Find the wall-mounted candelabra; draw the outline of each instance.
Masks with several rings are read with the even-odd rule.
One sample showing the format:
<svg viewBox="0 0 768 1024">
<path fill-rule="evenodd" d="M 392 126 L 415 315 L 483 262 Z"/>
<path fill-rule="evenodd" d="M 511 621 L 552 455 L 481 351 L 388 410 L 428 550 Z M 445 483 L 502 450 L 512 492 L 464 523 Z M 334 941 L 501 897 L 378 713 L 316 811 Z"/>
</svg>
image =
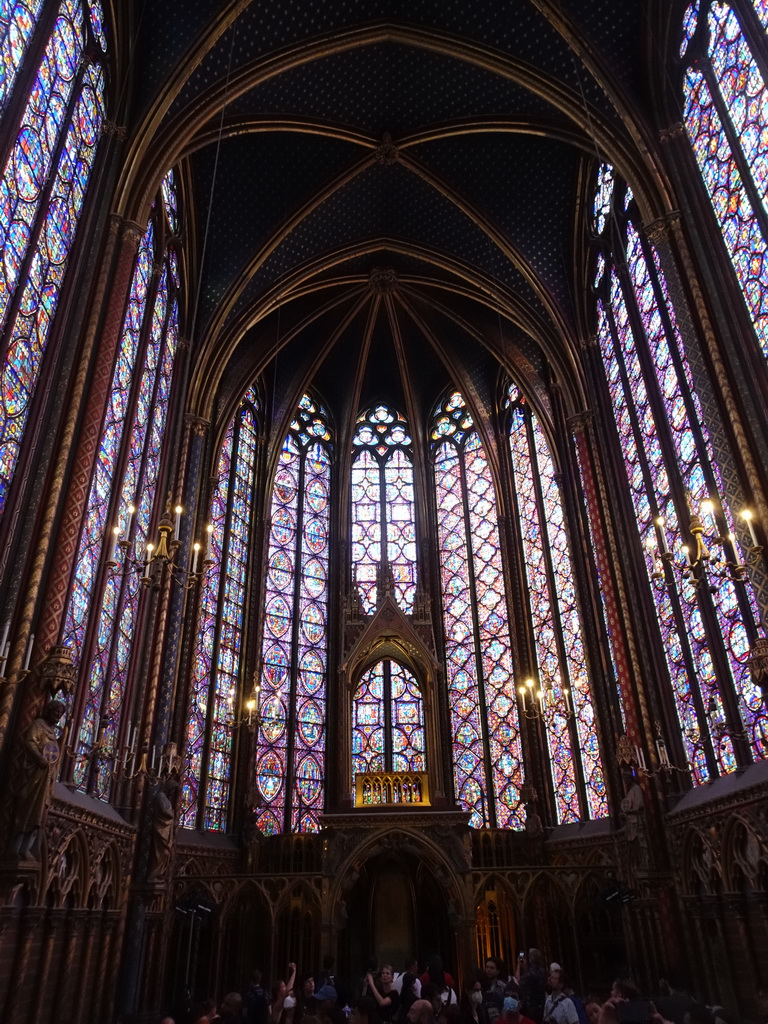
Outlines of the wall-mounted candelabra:
<svg viewBox="0 0 768 1024">
<path fill-rule="evenodd" d="M 751 543 L 744 556 L 740 559 L 736 538 L 732 531 L 724 535 L 719 526 L 714 502 L 709 499 L 702 502 L 698 511 L 694 510 L 690 496 L 688 502 L 690 516 L 687 530 L 691 541 L 679 546 L 679 559 L 669 545 L 666 520 L 662 515 L 654 519 L 654 534 L 647 538 L 646 547 L 653 564 L 652 581 L 659 590 L 673 584 L 675 573 L 694 587 L 704 586 L 714 593 L 726 580 L 741 581 L 745 579 L 749 568 L 754 568 L 759 563 L 763 550 L 757 539 L 752 511 L 744 508 L 740 516 L 747 525 Z"/>
<path fill-rule="evenodd" d="M 534 679 L 529 677 L 518 689 L 520 696 L 520 709 L 522 716 L 529 720 L 544 719 L 548 711 L 552 711 L 568 719 L 573 718 L 573 708 L 570 690 L 567 686 L 557 689 L 547 681 L 538 688 Z"/>
<path fill-rule="evenodd" d="M 241 714 L 235 723 L 238 725 L 243 725 L 256 730 L 260 727 L 262 721 L 261 708 L 261 687 L 259 681 L 260 676 L 258 669 L 254 674 L 251 691 L 244 700 Z"/>
<path fill-rule="evenodd" d="M 190 566 L 180 566 L 176 560 L 180 547 L 181 519 L 185 509 L 178 503 L 172 511 L 170 495 L 158 526 L 158 542 L 147 541 L 142 554 L 135 550 L 135 542 L 130 539 L 132 518 L 136 512 L 135 505 L 127 505 L 125 529 L 118 525 L 114 526 L 112 531 L 115 545 L 113 557 L 106 563 L 110 578 L 124 577 L 132 573 L 137 573 L 143 586 L 149 586 L 155 579 L 156 570 L 164 566 L 176 582 L 185 585 L 189 590 L 199 583 L 214 563 L 207 555 L 213 528 L 211 524 L 207 525 L 203 542 L 195 541 L 192 547 Z"/>
<path fill-rule="evenodd" d="M 112 747 L 105 738 L 107 719 L 101 718 L 95 740 L 89 744 L 78 740 L 74 719 L 70 722 L 67 738 L 63 745 L 64 752 L 76 762 L 93 764 L 98 763 L 111 765 L 109 773 L 114 779 L 130 781 L 144 776 L 151 784 L 181 770 L 181 758 L 178 754 L 176 744 L 171 742 L 162 746 L 158 744 L 151 746 L 147 744 L 138 745 L 138 726 L 132 727 L 129 721 L 126 736 L 126 742 L 121 746 Z"/>
<path fill-rule="evenodd" d="M 641 745 L 633 743 L 626 734 L 622 734 L 617 741 L 617 760 L 619 764 L 628 766 L 637 777 L 651 778 L 657 776 L 668 776 L 674 772 L 685 773 L 686 769 L 679 768 L 671 763 L 668 752 L 666 742 L 663 736 L 660 723 L 656 722 L 655 746 L 657 755 L 657 766 L 654 770 L 648 767 L 644 751 Z"/>
</svg>

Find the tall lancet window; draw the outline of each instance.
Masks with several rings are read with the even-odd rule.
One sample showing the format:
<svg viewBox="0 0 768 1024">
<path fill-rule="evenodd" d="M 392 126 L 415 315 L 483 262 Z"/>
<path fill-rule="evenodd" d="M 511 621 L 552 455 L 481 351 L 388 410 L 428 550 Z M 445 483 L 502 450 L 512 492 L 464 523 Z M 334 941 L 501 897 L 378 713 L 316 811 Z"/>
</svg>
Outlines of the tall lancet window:
<svg viewBox="0 0 768 1024">
<path fill-rule="evenodd" d="M 352 740 L 353 775 L 376 771 L 413 772 L 425 771 L 425 739 L 423 702 L 418 682 L 410 671 L 401 664 L 385 658 L 363 672 L 353 699 L 352 712 L 353 733 Z"/>
<path fill-rule="evenodd" d="M 3 4 L 0 16 L 0 105 L 4 131 L 15 137 L 0 176 L 0 354 L 0 514 L 5 507 L 29 416 L 97 149 L 105 112 L 105 39 L 101 23 L 101 4 L 62 0 L 26 103 L 19 103 L 19 120 L 11 125 L 12 109 L 7 108 L 16 74 L 23 63 L 41 5 L 37 3 Z"/>
<path fill-rule="evenodd" d="M 523 828 L 524 820 L 519 791 L 524 780 L 520 733 L 494 484 L 479 435 L 461 394 L 453 393 L 437 410 L 431 430 L 435 477 L 449 701 L 451 712 L 455 790 L 457 799 L 470 812 L 472 826 Z"/>
<path fill-rule="evenodd" d="M 543 715 L 558 821 L 567 822 L 608 814 L 605 785 L 595 727 L 595 718 L 561 496 L 548 443 L 537 417 L 533 414 L 515 385 L 508 388 L 509 441 L 528 588 L 532 629 L 538 665 L 537 687 L 523 688 L 521 696 L 532 712 L 537 707 Z"/>
<path fill-rule="evenodd" d="M 43 0 L 18 0 L 14 3 L 6 0 L 0 8 L 0 115 L 7 104 L 17 75 L 25 60 L 27 49 L 34 32 L 42 6 Z"/>
<path fill-rule="evenodd" d="M 331 460 L 331 438 L 327 414 L 321 405 L 305 394 L 282 447 L 273 487 L 261 659 L 261 694 L 256 756 L 256 779 L 261 807 L 257 821 L 262 833 L 318 831 L 324 798 L 326 727 L 327 637 Z"/>
<path fill-rule="evenodd" d="M 767 62 L 756 59 L 753 43 L 762 39 L 765 54 L 765 33 L 768 23 L 765 4 L 757 0 L 725 3 L 714 0 L 698 0 L 688 8 L 684 18 L 681 54 L 687 66 L 684 79 L 684 121 L 702 176 L 720 225 L 728 253 L 737 275 L 764 354 L 768 357 L 768 202 L 765 195 L 768 178 L 768 137 L 764 128 L 768 120 L 768 91 L 766 87 Z"/>
<path fill-rule="evenodd" d="M 602 166 L 595 208 L 595 227 L 600 244 L 596 277 L 598 332 L 611 401 L 658 618 L 659 627 L 684 744 L 694 781 L 703 782 L 768 753 L 765 704 L 749 672 L 750 644 L 757 635 L 757 606 L 747 578 L 735 579 L 726 571 L 714 580 L 716 586 L 696 585 L 686 564 L 696 550 L 692 515 L 698 516 L 708 536 L 721 538 L 712 552 L 735 564 L 743 563 L 710 440 L 657 254 L 652 244 L 638 233 L 633 222 L 634 203 L 629 188 L 616 180 L 611 167 Z"/>
<path fill-rule="evenodd" d="M 359 417 L 353 443 L 355 453 L 352 465 L 352 562 L 354 575 L 366 614 L 375 610 L 377 599 L 377 575 L 384 558 L 392 575 L 396 600 L 405 612 L 412 612 L 416 581 L 416 559 L 412 446 L 404 417 L 383 405 L 378 405 Z"/>
<path fill-rule="evenodd" d="M 253 387 L 245 395 L 226 433 L 219 458 L 209 523 L 208 558 L 213 564 L 203 581 L 200 621 L 192 672 L 190 708 L 186 743 L 181 822 L 184 827 L 226 831 L 228 820 L 228 802 L 234 728 L 238 692 L 244 689 L 242 675 L 247 585 L 259 439 L 258 399 Z"/>
<path fill-rule="evenodd" d="M 113 377 L 86 506 L 61 641 L 72 648 L 81 677 L 73 709 L 78 752 L 73 775 L 78 786 L 106 799 L 110 791 L 110 764 L 85 758 L 101 728 L 104 745 L 112 749 L 128 740 L 124 709 L 143 590 L 136 571 L 108 573 L 106 564 L 113 556 L 122 567 L 124 557 L 115 542 L 114 529 L 137 557 L 143 557 L 157 510 L 157 489 L 178 336 L 179 267 L 173 231 L 162 198 L 158 198 L 138 251 Z M 174 189 L 171 171 L 165 187 Z"/>
</svg>

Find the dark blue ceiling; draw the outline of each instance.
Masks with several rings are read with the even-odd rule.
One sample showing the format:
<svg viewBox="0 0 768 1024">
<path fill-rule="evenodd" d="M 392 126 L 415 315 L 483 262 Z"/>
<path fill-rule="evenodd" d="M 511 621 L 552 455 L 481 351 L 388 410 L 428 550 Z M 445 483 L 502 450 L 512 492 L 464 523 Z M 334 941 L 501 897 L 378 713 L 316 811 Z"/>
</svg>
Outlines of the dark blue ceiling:
<svg viewBox="0 0 768 1024">
<path fill-rule="evenodd" d="M 234 0 L 147 0 L 135 31 L 134 128 L 148 117 L 165 83 L 176 77 L 183 83 L 164 116 L 155 118 L 157 146 L 195 110 L 205 115 L 205 95 L 240 80 L 241 69 L 294 55 L 284 71 L 242 91 L 195 130 L 205 132 L 205 144 L 187 136 L 185 162 L 192 191 L 190 228 L 205 259 L 189 276 L 200 283 L 194 332 L 202 337 L 225 296 L 234 300 L 229 320 L 257 305 L 275 284 L 321 259 L 356 248 L 363 252 L 314 275 L 317 284 L 355 273 L 363 278 L 377 265 L 390 265 L 401 275 L 450 282 L 443 291 L 428 283 L 414 286 L 442 332 L 453 316 L 490 333 L 487 292 L 511 294 L 552 339 L 565 323 L 574 335 L 581 333 L 577 239 L 584 206 L 584 175 L 595 167 L 594 119 L 627 139 L 622 106 L 646 104 L 644 43 L 649 5 L 645 0 L 360 0 L 252 0 L 211 46 L 206 39 L 211 25 L 236 6 Z M 541 342 L 507 323 L 503 334 L 538 375 L 547 371 Z M 467 336 L 458 347 L 468 375 L 488 380 L 488 358 Z M 423 359 L 424 339 L 402 313 L 401 324 L 412 352 Z M 295 315 L 311 316 L 312 304 L 326 301 L 330 292 L 324 288 L 292 305 Z M 374 160 L 374 148 L 389 135 L 401 158 Z M 421 257 L 424 250 L 466 269 L 466 279 Z M 519 84 L 492 69 L 501 64 L 522 66 L 526 74 Z M 346 36 L 372 30 L 380 40 L 348 49 Z M 316 325 L 302 337 L 309 360 L 322 332 Z M 488 67 L 456 57 L 474 50 L 491 56 Z M 248 332 L 244 349 L 257 347 L 267 335 L 260 329 Z M 256 258 L 277 234 L 286 236 L 261 263 Z M 363 160 L 369 164 L 340 188 L 335 184 Z M 306 47 L 325 47 L 323 57 L 298 60 Z M 377 341 L 378 363 L 391 361 L 391 350 Z M 576 105 L 568 117 L 558 89 L 565 90 Z M 388 251 L 371 251 L 371 241 L 388 240 Z M 205 54 L 198 64 L 187 63 L 193 50 Z M 459 293 L 474 286 L 479 303 Z M 407 34 L 419 35 L 419 44 L 403 41 Z M 339 132 L 355 136 L 357 142 L 339 140 Z M 388 330 L 382 319 L 376 338 Z"/>
</svg>

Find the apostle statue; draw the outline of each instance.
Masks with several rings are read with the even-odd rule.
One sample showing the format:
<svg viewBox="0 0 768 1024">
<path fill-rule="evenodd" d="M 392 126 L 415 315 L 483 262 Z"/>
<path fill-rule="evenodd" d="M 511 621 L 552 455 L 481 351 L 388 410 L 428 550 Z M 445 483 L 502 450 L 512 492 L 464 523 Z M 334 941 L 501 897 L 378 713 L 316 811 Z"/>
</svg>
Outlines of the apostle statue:
<svg viewBox="0 0 768 1024">
<path fill-rule="evenodd" d="M 56 768 L 60 753 L 55 727 L 67 708 L 60 700 L 50 700 L 27 730 L 24 739 L 24 754 L 22 763 L 20 784 L 16 793 L 11 846 L 11 853 L 21 859 L 35 859 L 34 848 L 46 819 L 51 797 Z"/>
</svg>

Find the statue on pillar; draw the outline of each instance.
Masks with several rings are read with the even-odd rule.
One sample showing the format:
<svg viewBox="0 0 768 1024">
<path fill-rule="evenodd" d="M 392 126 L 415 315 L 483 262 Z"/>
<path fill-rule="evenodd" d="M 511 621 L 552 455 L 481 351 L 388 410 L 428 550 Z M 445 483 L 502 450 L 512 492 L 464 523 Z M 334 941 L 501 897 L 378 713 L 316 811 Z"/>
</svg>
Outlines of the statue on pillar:
<svg viewBox="0 0 768 1024">
<path fill-rule="evenodd" d="M 178 770 L 175 766 L 172 771 L 158 783 L 151 800 L 151 828 L 149 865 L 147 879 L 148 883 L 156 883 L 164 880 L 169 866 L 172 852 L 175 827 L 175 797 L 181 785 Z"/>
<path fill-rule="evenodd" d="M 34 859 L 34 848 L 47 817 L 60 750 L 55 728 L 66 709 L 61 701 L 51 700 L 45 706 L 38 717 L 31 723 L 24 737 L 24 754 L 21 769 L 21 782 L 16 792 L 10 853 L 22 860 Z"/>
<path fill-rule="evenodd" d="M 625 789 L 625 795 L 621 802 L 621 810 L 624 816 L 624 833 L 626 841 L 630 865 L 634 870 L 642 870 L 647 869 L 649 861 L 645 812 L 645 800 L 643 792 L 638 780 L 631 772 L 625 770 L 623 774 Z"/>
</svg>

